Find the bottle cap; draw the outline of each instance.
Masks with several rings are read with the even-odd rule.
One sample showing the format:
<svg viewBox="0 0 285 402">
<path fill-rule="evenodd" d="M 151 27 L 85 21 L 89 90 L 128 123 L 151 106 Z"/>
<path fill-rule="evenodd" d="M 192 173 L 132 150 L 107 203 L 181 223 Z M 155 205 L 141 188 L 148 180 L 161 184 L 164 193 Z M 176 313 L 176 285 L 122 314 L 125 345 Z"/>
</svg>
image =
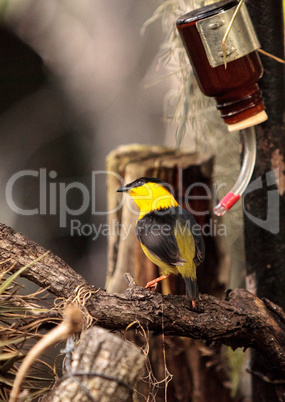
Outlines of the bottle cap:
<svg viewBox="0 0 285 402">
<path fill-rule="evenodd" d="M 269 118 L 268 117 L 265 111 L 262 111 L 248 118 L 236 123 L 232 124 L 228 124 L 228 128 L 229 132 L 237 131 L 256 125 L 261 123 L 267 120 Z"/>
</svg>

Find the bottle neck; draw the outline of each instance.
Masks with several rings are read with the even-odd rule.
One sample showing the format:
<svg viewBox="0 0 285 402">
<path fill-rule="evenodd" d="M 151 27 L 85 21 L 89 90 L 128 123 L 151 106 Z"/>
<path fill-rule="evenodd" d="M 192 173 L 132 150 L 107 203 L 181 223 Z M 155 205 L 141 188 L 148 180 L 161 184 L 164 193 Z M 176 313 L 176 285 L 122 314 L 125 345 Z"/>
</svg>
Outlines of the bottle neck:
<svg viewBox="0 0 285 402">
<path fill-rule="evenodd" d="M 259 90 L 258 84 L 254 84 L 242 90 L 240 88 L 236 94 L 235 91 L 228 92 L 222 96 L 215 97 L 217 104 L 217 109 L 221 112 L 221 116 L 227 125 L 235 124 L 240 122 L 251 118 L 256 115 L 265 110 L 265 107 L 260 89 Z"/>
</svg>

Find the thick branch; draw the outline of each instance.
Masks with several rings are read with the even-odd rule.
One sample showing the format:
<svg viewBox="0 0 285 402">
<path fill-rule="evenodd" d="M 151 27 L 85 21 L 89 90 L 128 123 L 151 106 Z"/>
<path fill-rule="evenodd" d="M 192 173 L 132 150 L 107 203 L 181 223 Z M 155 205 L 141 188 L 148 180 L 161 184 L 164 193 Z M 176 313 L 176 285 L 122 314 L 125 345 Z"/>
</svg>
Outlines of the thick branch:
<svg viewBox="0 0 285 402">
<path fill-rule="evenodd" d="M 96 320 L 97 324 L 107 328 L 123 329 L 133 321 L 138 321 L 150 330 L 159 332 L 163 332 L 167 335 L 174 335 L 206 340 L 206 341 L 223 343 L 232 347 L 253 347 L 265 354 L 272 363 L 285 372 L 285 319 L 284 312 L 278 307 L 269 302 L 265 302 L 245 290 L 239 289 L 229 292 L 225 301 L 208 295 L 202 295 L 196 303 L 196 308 L 192 310 L 192 305 L 186 297 L 173 295 L 165 296 L 137 287 L 129 287 L 124 294 L 109 294 L 100 290 L 88 303 L 88 310 Z"/>
<path fill-rule="evenodd" d="M 245 290 L 237 289 L 228 293 L 224 301 L 208 295 L 202 295 L 196 303 L 195 309 L 186 297 L 174 295 L 164 296 L 136 286 L 132 285 L 122 294 L 109 294 L 99 289 L 91 295 L 86 304 L 87 309 L 93 317 L 96 324 L 106 328 L 115 329 L 124 329 L 130 324 L 136 321 L 150 330 L 158 332 L 163 332 L 167 335 L 174 335 L 206 340 L 208 342 L 221 342 L 234 348 L 239 347 L 254 347 L 267 357 L 271 365 L 285 373 L 285 315 L 282 309 L 267 300 L 263 301 Z M 51 253 L 43 259 L 26 270 L 23 275 L 39 285 L 46 287 L 57 296 L 68 298 L 76 294 L 76 290 L 79 285 L 84 286 L 87 292 L 95 289 L 88 285 L 81 276 L 76 273 L 60 259 Z M 0 229 L 0 243 L 1 261 L 9 258 L 16 263 L 14 270 L 18 269 L 45 252 L 43 248 L 1 224 Z"/>
<path fill-rule="evenodd" d="M 75 272 L 70 266 L 57 256 L 50 252 L 46 257 L 30 267 L 22 276 L 23 276 L 35 283 L 44 288 L 48 288 L 50 292 L 57 296 L 66 298 L 72 294 L 78 286 L 87 285 L 87 283 L 82 276 Z M 0 224 L 0 255 L 1 261 L 9 259 L 8 265 L 15 263 L 14 271 L 30 263 L 37 258 L 44 254 L 47 250 L 27 238 L 21 234 L 16 232 L 12 229 L 3 224 Z"/>
</svg>

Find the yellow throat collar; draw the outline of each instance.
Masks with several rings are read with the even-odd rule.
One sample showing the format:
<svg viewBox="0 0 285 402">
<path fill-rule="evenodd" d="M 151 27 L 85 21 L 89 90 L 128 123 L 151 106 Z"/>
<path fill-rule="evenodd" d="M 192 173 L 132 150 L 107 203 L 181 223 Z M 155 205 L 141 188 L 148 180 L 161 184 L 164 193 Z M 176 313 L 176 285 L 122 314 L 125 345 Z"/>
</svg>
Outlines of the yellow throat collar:
<svg viewBox="0 0 285 402">
<path fill-rule="evenodd" d="M 140 219 L 146 214 L 153 211 L 177 206 L 179 205 L 175 199 L 172 195 L 166 188 L 159 184 L 150 182 L 145 184 L 142 186 L 133 188 L 128 192 L 134 201 L 138 206 L 140 210 L 140 214 L 139 219 Z"/>
</svg>

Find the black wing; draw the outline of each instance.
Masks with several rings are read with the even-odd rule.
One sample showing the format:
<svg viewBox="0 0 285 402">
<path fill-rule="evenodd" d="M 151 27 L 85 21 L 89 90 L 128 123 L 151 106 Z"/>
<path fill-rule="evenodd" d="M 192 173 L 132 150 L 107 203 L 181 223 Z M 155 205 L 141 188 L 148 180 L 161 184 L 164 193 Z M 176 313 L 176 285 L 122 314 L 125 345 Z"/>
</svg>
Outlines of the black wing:
<svg viewBox="0 0 285 402">
<path fill-rule="evenodd" d="M 137 221 L 136 230 L 137 238 L 152 254 L 163 262 L 172 265 L 182 265 L 182 263 L 186 261 L 181 257 L 174 233 L 175 223 L 175 218 L 169 214 L 157 215 L 154 211 L 145 215 L 144 217 Z"/>
<path fill-rule="evenodd" d="M 205 255 L 205 245 L 200 226 L 198 224 L 195 219 L 190 212 L 184 209 L 181 209 L 181 211 L 180 215 L 183 221 L 187 222 L 189 228 L 193 236 L 195 244 L 195 254 L 194 259 L 193 259 L 196 266 L 197 266 L 204 261 Z"/>
</svg>

